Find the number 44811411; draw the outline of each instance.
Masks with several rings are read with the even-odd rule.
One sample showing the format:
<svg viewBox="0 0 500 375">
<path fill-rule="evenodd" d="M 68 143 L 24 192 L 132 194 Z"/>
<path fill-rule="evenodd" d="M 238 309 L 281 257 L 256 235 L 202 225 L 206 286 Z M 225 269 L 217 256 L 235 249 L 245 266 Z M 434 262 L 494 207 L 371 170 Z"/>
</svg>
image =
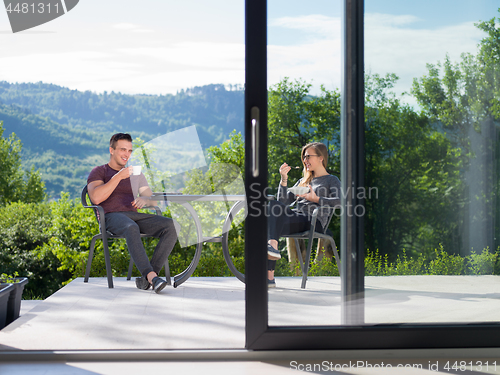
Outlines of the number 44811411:
<svg viewBox="0 0 500 375">
<path fill-rule="evenodd" d="M 497 367 L 497 362 L 495 361 L 491 362 L 487 361 L 486 362 L 480 361 L 457 361 L 453 362 L 448 360 L 443 368 L 443 369 L 447 371 L 468 371 L 466 370 L 473 371 L 489 371 L 491 370 L 496 371 Z"/>
<path fill-rule="evenodd" d="M 18 3 L 13 7 L 13 3 L 9 3 L 6 8 L 7 12 L 10 13 L 14 12 L 17 13 L 31 13 L 33 14 L 38 13 L 42 14 L 43 13 L 59 13 L 59 5 L 57 2 L 52 4 L 52 8 L 50 2 L 46 3 L 37 3 L 39 4 L 31 3 L 32 4 L 24 3 Z"/>
</svg>

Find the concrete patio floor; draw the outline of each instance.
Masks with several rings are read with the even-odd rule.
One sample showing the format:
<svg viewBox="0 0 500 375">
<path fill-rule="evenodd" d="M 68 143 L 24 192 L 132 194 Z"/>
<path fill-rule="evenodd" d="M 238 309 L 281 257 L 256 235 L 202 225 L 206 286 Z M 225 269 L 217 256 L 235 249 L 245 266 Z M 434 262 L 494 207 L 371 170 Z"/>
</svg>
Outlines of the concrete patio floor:
<svg viewBox="0 0 500 375">
<path fill-rule="evenodd" d="M 133 280 L 128 281 L 124 278 L 115 278 L 115 288 L 109 289 L 105 278 L 92 278 L 87 284 L 80 278 L 75 280 L 45 300 L 26 303 L 34 305 L 28 312 L 23 308 L 21 317 L 0 332 L 0 348 L 16 350 L 149 349 L 244 349 L 245 331 L 244 285 L 233 277 L 193 277 L 177 288 L 167 287 L 161 294 L 137 289 Z M 483 322 L 500 320 L 500 276 L 392 276 L 388 277 L 366 277 L 365 319 L 367 324 L 423 322 Z M 310 277 L 305 290 L 300 288 L 300 278 L 296 277 L 277 278 L 277 288 L 269 290 L 269 325 L 340 325 L 340 277 Z"/>
<path fill-rule="evenodd" d="M 92 278 L 87 284 L 80 278 L 75 280 L 44 301 L 23 301 L 21 317 L 0 332 L 0 353 L 28 351 L 131 350 L 166 350 L 175 358 L 166 365 L 172 371 L 181 371 L 181 365 L 193 362 L 175 357 L 186 351 L 198 359 L 198 365 L 190 365 L 194 371 L 182 373 L 211 373 L 210 369 L 222 369 L 214 373 L 288 373 L 297 370 L 290 367 L 290 358 L 300 358 L 294 353 L 286 355 L 275 352 L 265 360 L 266 353 L 260 353 L 261 359 L 256 361 L 252 353 L 244 350 L 245 332 L 245 318 L 244 285 L 234 277 L 193 277 L 176 289 L 168 287 L 160 294 L 136 289 L 134 281 L 115 277 L 115 289 L 108 289 L 106 278 Z M 392 276 L 388 277 L 366 277 L 365 319 L 367 323 L 437 322 L 475 322 L 500 321 L 500 276 Z M 310 277 L 305 290 L 300 289 L 300 277 L 277 278 L 277 288 L 269 290 L 269 325 L 340 325 L 340 279 L 336 277 Z M 74 374 L 117 373 L 124 374 L 141 372 L 140 361 L 135 364 L 131 356 L 130 364 L 91 363 L 40 363 L 34 373 L 34 363 L 19 364 L 0 362 L 0 373 Z M 363 352 L 347 351 L 335 351 L 324 354 L 325 358 L 335 358 L 340 362 Z M 428 365 L 428 359 L 460 352 L 435 351 L 421 352 L 418 362 Z M 320 352 L 305 354 L 304 363 L 312 363 Z M 481 358 L 482 351 L 476 349 L 467 351 L 468 357 Z M 500 351 L 492 348 L 494 355 L 498 354 L 498 368 L 487 373 L 500 373 Z M 213 360 L 219 355 L 234 355 L 233 360 Z M 351 370 L 347 373 L 372 373 L 364 369 Z M 388 351 L 379 351 L 395 361 L 395 356 Z M 407 351 L 405 355 L 410 359 L 417 351 Z M 212 361 L 203 362 L 207 352 Z M 161 361 L 156 360 L 153 368 L 159 366 Z"/>
</svg>

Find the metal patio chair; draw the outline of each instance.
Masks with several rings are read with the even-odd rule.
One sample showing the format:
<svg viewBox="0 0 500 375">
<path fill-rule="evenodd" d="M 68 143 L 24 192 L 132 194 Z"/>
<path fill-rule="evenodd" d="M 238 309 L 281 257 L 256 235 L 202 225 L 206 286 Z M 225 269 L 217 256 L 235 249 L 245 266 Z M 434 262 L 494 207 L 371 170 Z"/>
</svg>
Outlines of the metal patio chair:
<svg viewBox="0 0 500 375">
<path fill-rule="evenodd" d="M 325 239 L 329 241 L 332 247 L 340 275 L 341 269 L 340 264 L 340 260 L 336 245 L 331 232 L 328 227 L 336 209 L 330 207 L 322 206 L 315 209 L 313 212 L 311 223 L 311 228 L 315 228 L 318 213 L 320 209 L 329 211 L 329 214 L 325 233 L 321 233 L 314 230 L 310 230 L 281 236 L 287 238 L 293 238 L 295 241 L 296 249 L 299 260 L 302 273 L 302 279 L 301 288 L 305 289 L 308 273 L 313 242 L 314 242 L 314 239 Z M 308 240 L 308 244 L 305 258 L 303 260 L 298 240 L 299 239 Z"/>
<path fill-rule="evenodd" d="M 81 199 L 82 205 L 86 208 L 92 208 L 99 226 L 99 233 L 93 237 L 90 244 L 89 255 L 86 267 L 84 282 L 88 282 L 93 258 L 96 240 L 100 238 L 103 242 L 103 249 L 105 258 L 106 270 L 109 288 L 113 288 L 113 282 L 108 241 L 112 239 L 123 238 L 123 237 L 115 235 L 106 230 L 106 226 L 104 218 L 104 209 L 100 206 L 93 204 L 88 196 L 88 190 L 87 185 L 82 189 Z M 169 269 L 168 258 L 165 264 L 165 275 L 168 285 L 171 285 L 170 271 Z M 127 280 L 131 280 L 133 265 L 133 261 L 131 257 L 128 270 Z M 155 211 L 156 215 L 162 215 L 160 208 L 156 206 L 152 207 L 146 207 Z M 152 237 L 151 235 L 141 234 L 141 238 L 148 237 Z"/>
</svg>

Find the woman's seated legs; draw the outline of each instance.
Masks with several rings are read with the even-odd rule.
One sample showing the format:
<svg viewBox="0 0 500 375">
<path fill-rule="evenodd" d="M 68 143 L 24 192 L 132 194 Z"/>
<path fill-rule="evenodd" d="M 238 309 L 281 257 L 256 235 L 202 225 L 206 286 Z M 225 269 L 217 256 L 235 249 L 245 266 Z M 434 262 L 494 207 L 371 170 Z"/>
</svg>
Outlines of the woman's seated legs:
<svg viewBox="0 0 500 375">
<path fill-rule="evenodd" d="M 267 215 L 268 219 L 268 242 L 276 251 L 278 248 L 278 241 L 281 236 L 288 234 L 303 232 L 310 228 L 310 221 L 308 216 L 290 209 L 289 207 L 278 201 L 270 201 L 268 207 Z M 268 280 L 274 280 L 274 272 L 276 261 L 270 259 L 268 262 Z"/>
</svg>

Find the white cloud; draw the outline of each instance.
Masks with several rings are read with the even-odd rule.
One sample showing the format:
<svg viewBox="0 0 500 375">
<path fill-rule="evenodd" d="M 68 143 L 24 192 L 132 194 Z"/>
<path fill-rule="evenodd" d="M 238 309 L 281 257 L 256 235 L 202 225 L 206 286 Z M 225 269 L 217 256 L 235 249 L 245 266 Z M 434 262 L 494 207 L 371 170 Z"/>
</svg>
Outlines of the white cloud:
<svg viewBox="0 0 500 375">
<path fill-rule="evenodd" d="M 149 94 L 158 94 L 175 93 L 183 89 L 216 83 L 227 84 L 231 84 L 244 81 L 244 70 L 233 70 L 215 71 L 208 74 L 206 70 L 181 70 L 177 71 L 171 70 L 172 71 L 157 72 L 150 74 L 130 75 L 123 79 L 117 79 L 101 80 L 93 82 L 82 82 L 80 87 L 96 87 L 98 91 L 110 90 L 110 86 L 116 91 L 130 94 L 147 92 Z"/>
<path fill-rule="evenodd" d="M 244 69 L 245 49 L 244 44 L 228 43 L 196 42 L 186 42 L 182 43 L 175 43 L 168 47 L 149 47 L 127 48 L 117 50 L 131 56 L 141 56 L 144 58 L 151 58 L 160 60 L 165 62 L 182 65 L 188 67 L 202 67 L 210 69 Z"/>
<path fill-rule="evenodd" d="M 313 84 L 312 94 L 320 94 L 320 84 L 331 90 L 340 87 L 341 47 L 341 18 L 330 17 L 319 15 L 311 15 L 296 17 L 284 17 L 270 21 L 270 26 L 276 28 L 273 32 L 278 33 L 277 28 L 283 28 L 282 33 L 286 33 L 288 28 L 303 32 L 306 37 L 300 44 L 292 43 L 285 45 L 268 45 L 268 82 L 270 86 L 276 84 L 285 77 L 289 77 L 293 79 L 301 79 Z"/>
<path fill-rule="evenodd" d="M 112 28 L 120 30 L 124 30 L 133 32 L 138 33 L 150 33 L 154 32 L 154 30 L 142 28 L 140 25 L 129 23 L 120 23 L 112 25 Z"/>
<path fill-rule="evenodd" d="M 398 94 L 410 90 L 413 78 L 426 74 L 426 64 L 444 60 L 447 53 L 453 61 L 459 61 L 461 53 L 466 52 L 476 53 L 478 41 L 485 35 L 474 26 L 472 22 L 427 29 L 420 27 L 420 19 L 411 15 L 365 14 L 365 71 L 382 74 L 395 73 L 401 78 L 395 89 Z M 274 84 L 284 77 L 301 78 L 307 81 L 313 80 L 316 93 L 322 83 L 330 89 L 340 87 L 341 45 L 341 31 L 340 18 L 322 16 L 282 17 L 271 22 L 272 26 L 288 29 L 300 30 L 309 36 L 308 42 L 298 45 L 268 46 L 268 62 L 269 67 L 268 78 L 270 84 Z"/>
<path fill-rule="evenodd" d="M 34 54 L 19 56 L 0 58 L 0 80 L 6 80 L 12 82 L 37 82 L 41 81 L 53 83 L 72 88 L 84 88 L 90 90 L 95 90 L 90 86 L 84 84 L 88 82 L 97 82 L 111 79 L 115 79 L 119 80 L 134 74 L 137 66 L 134 64 L 112 59 L 112 55 L 110 54 L 88 51 L 44 54 Z M 40 62 L 39 64 L 34 64 L 33 61 Z M 111 91 L 112 87 L 107 90 Z"/>
<path fill-rule="evenodd" d="M 195 31 L 196 41 L 186 39 L 192 35 L 179 36 L 163 30 L 145 35 L 149 30 L 142 25 L 133 23 L 114 23 L 92 28 L 72 29 L 71 33 L 37 34 L 0 34 L 0 43 L 3 47 L 0 56 L 0 79 L 12 82 L 49 82 L 73 88 L 97 91 L 120 91 L 128 93 L 174 93 L 180 89 L 212 83 L 244 84 L 244 43 L 229 43 L 230 38 L 223 35 L 214 39 L 205 38 Z M 425 29 L 419 19 L 411 15 L 365 14 L 365 66 L 368 71 L 381 74 L 393 72 L 402 77 L 396 88 L 397 92 L 409 91 L 413 77 L 420 77 L 426 73 L 426 63 L 442 62 L 447 52 L 453 60 L 458 61 L 462 52 L 475 52 L 483 33 L 473 26 L 473 22 Z M 288 17 L 271 20 L 270 28 L 284 36 L 283 44 L 268 45 L 268 82 L 270 86 L 285 77 L 300 78 L 313 83 L 315 89 L 314 93 L 318 93 L 320 83 L 331 89 L 340 88 L 341 44 L 341 18 L 311 15 L 299 17 Z M 306 37 L 293 40 L 300 32 Z"/>
<path fill-rule="evenodd" d="M 214 83 L 232 84 L 244 82 L 244 45 L 219 45 L 198 43 L 192 44 L 186 43 L 167 48 L 141 48 L 122 50 L 111 50 L 107 52 L 83 51 L 56 53 L 38 53 L 0 58 L 0 80 L 6 80 L 10 82 L 48 82 L 80 90 L 103 91 L 118 91 L 131 94 L 138 93 L 160 94 L 175 93 L 181 89 Z"/>
<path fill-rule="evenodd" d="M 135 24 L 129 23 L 120 23 L 112 25 L 113 28 L 121 30 L 131 30 L 139 28 L 140 26 Z"/>
<path fill-rule="evenodd" d="M 268 81 L 269 85 L 273 85 L 277 83 L 285 77 L 289 77 L 293 79 L 302 79 L 309 83 L 312 81 L 314 90 L 313 93 L 319 93 L 319 88 L 322 83 L 330 90 L 340 87 L 340 69 L 341 59 L 340 38 L 333 40 L 322 40 L 307 44 L 292 46 L 268 46 Z"/>
<path fill-rule="evenodd" d="M 380 17 L 376 15 L 372 17 L 367 15 L 365 25 L 365 70 L 384 75 L 388 73 L 395 73 L 401 78 L 395 90 L 399 93 L 410 90 L 413 78 L 418 78 L 427 73 L 426 64 L 430 63 L 434 64 L 438 61 L 443 61 L 447 53 L 452 61 L 459 61 L 461 53 L 466 52 L 476 53 L 477 45 L 484 34 L 474 26 L 472 22 L 430 29 L 411 28 L 406 25 L 413 22 L 410 18 L 406 24 L 386 22 L 388 16 Z"/>
<path fill-rule="evenodd" d="M 374 13 L 365 14 L 365 28 L 367 24 L 372 27 L 381 26 L 390 27 L 394 27 L 403 26 L 415 23 L 422 20 L 415 16 L 411 15 L 397 15 Z"/>
<path fill-rule="evenodd" d="M 284 17 L 275 19 L 270 21 L 269 26 L 274 27 L 272 26 L 299 30 L 315 34 L 317 34 L 329 37 L 337 33 L 340 29 L 340 18 L 330 17 L 322 15 L 306 15 L 308 16 L 292 17 Z"/>
</svg>

